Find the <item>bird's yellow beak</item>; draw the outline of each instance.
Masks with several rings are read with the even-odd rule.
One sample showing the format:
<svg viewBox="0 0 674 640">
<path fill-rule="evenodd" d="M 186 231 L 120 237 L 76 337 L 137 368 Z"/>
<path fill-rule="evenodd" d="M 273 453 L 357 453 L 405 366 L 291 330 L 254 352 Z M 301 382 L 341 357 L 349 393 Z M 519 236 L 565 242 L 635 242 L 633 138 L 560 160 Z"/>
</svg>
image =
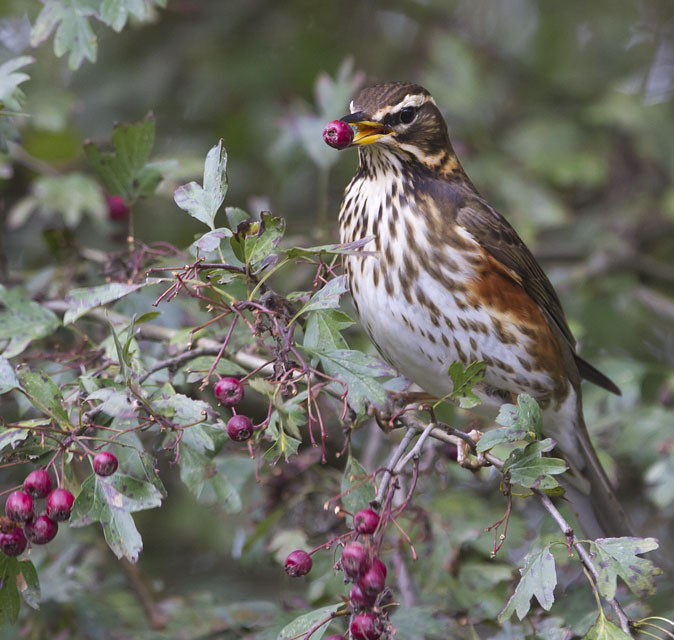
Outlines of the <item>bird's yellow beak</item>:
<svg viewBox="0 0 674 640">
<path fill-rule="evenodd" d="M 372 121 L 364 120 L 351 123 L 355 126 L 357 130 L 353 139 L 352 144 L 357 145 L 364 145 L 372 143 L 383 137 L 390 135 L 393 130 L 387 125 Z"/>
</svg>

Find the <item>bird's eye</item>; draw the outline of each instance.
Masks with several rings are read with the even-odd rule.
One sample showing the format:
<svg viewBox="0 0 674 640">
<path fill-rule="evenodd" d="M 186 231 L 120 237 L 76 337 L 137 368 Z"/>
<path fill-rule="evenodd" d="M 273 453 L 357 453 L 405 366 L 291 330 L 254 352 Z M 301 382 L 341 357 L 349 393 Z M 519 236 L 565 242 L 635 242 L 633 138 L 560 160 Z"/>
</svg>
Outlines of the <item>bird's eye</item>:
<svg viewBox="0 0 674 640">
<path fill-rule="evenodd" d="M 401 123 L 406 124 L 410 124 L 414 119 L 416 115 L 416 108 L 411 106 L 403 108 L 400 112 L 400 119 Z"/>
</svg>

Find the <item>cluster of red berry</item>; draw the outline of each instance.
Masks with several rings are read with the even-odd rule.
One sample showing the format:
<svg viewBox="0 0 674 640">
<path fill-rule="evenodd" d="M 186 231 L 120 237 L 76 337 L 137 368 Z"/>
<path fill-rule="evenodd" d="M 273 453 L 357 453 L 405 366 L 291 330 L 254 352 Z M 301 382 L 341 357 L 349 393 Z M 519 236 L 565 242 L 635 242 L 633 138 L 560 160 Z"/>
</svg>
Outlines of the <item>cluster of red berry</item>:
<svg viewBox="0 0 674 640">
<path fill-rule="evenodd" d="M 69 520 L 75 497 L 70 491 L 62 488 L 52 489 L 52 478 L 46 470 L 36 470 L 29 473 L 23 484 L 23 490 L 16 490 L 8 496 L 5 506 L 6 518 L 0 518 L 0 551 L 9 556 L 17 556 L 24 552 L 28 542 L 39 545 L 46 544 L 54 539 L 58 531 L 58 522 Z M 119 465 L 115 455 L 106 451 L 97 453 L 93 462 L 94 472 L 100 476 L 108 476 L 114 473 Z M 36 501 L 46 498 L 44 512 L 36 515 Z"/>
<path fill-rule="evenodd" d="M 371 509 L 363 509 L 353 516 L 354 534 L 363 536 L 363 543 L 354 540 L 343 546 L 341 558 L 335 567 L 344 571 L 345 580 L 353 583 L 349 600 L 353 613 L 349 628 L 351 636 L 354 640 L 378 640 L 384 631 L 385 621 L 375 610 L 378 598 L 385 588 L 387 571 L 386 566 L 377 555 L 377 551 L 371 537 L 379 528 L 380 516 Z M 285 562 L 285 572 L 294 578 L 305 575 L 313 568 L 310 554 L 300 549 L 289 554 Z M 326 640 L 345 640 L 343 635 L 331 635 Z"/>
<path fill-rule="evenodd" d="M 223 406 L 231 408 L 240 403 L 244 395 L 244 389 L 242 384 L 238 379 L 231 377 L 225 377 L 216 382 L 213 389 L 217 401 Z M 240 414 L 235 414 L 229 420 L 227 424 L 227 431 L 230 438 L 235 441 L 240 442 L 246 441 L 250 439 L 254 432 L 254 427 L 251 420 L 247 416 Z"/>
</svg>

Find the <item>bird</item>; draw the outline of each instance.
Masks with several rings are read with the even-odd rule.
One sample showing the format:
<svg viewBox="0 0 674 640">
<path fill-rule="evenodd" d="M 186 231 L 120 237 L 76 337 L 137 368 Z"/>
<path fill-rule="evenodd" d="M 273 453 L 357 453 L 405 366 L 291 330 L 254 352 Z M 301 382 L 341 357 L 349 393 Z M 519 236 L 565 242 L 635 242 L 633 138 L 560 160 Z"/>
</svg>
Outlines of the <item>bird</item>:
<svg viewBox="0 0 674 640">
<path fill-rule="evenodd" d="M 366 87 L 351 101 L 349 114 L 340 119 L 354 132 L 349 146 L 358 148 L 358 169 L 345 190 L 338 217 L 340 241 L 348 244 L 371 237 L 362 250 L 345 256 L 344 265 L 355 311 L 369 338 L 385 360 L 432 397 L 445 398 L 453 389 L 448 366 L 457 361 L 467 366 L 473 362 L 484 362 L 484 378 L 473 390 L 486 406 L 499 406 L 525 393 L 536 399 L 541 409 L 543 434 L 552 438 L 568 466 L 564 487 L 570 504 L 588 537 L 632 535 L 632 528 L 593 447 L 583 416 L 581 385 L 582 378 L 620 396 L 620 391 L 613 381 L 579 356 L 558 295 L 535 257 L 508 221 L 478 191 L 465 172 L 450 142 L 447 125 L 431 93 L 411 82 L 390 82 Z"/>
</svg>

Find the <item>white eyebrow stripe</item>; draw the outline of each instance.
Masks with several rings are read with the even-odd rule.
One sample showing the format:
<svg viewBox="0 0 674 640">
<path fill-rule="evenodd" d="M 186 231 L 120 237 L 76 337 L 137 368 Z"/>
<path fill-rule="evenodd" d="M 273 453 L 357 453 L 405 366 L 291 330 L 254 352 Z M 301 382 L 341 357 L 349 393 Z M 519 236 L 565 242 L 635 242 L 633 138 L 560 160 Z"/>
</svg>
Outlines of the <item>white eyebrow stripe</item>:
<svg viewBox="0 0 674 640">
<path fill-rule="evenodd" d="M 390 106 L 384 107 L 373 114 L 372 119 L 376 121 L 380 121 L 388 114 L 394 114 L 405 108 L 410 107 L 418 108 L 427 103 L 430 102 L 435 105 L 435 101 L 432 96 L 420 94 L 407 94 L 402 101 L 393 107 Z"/>
</svg>

